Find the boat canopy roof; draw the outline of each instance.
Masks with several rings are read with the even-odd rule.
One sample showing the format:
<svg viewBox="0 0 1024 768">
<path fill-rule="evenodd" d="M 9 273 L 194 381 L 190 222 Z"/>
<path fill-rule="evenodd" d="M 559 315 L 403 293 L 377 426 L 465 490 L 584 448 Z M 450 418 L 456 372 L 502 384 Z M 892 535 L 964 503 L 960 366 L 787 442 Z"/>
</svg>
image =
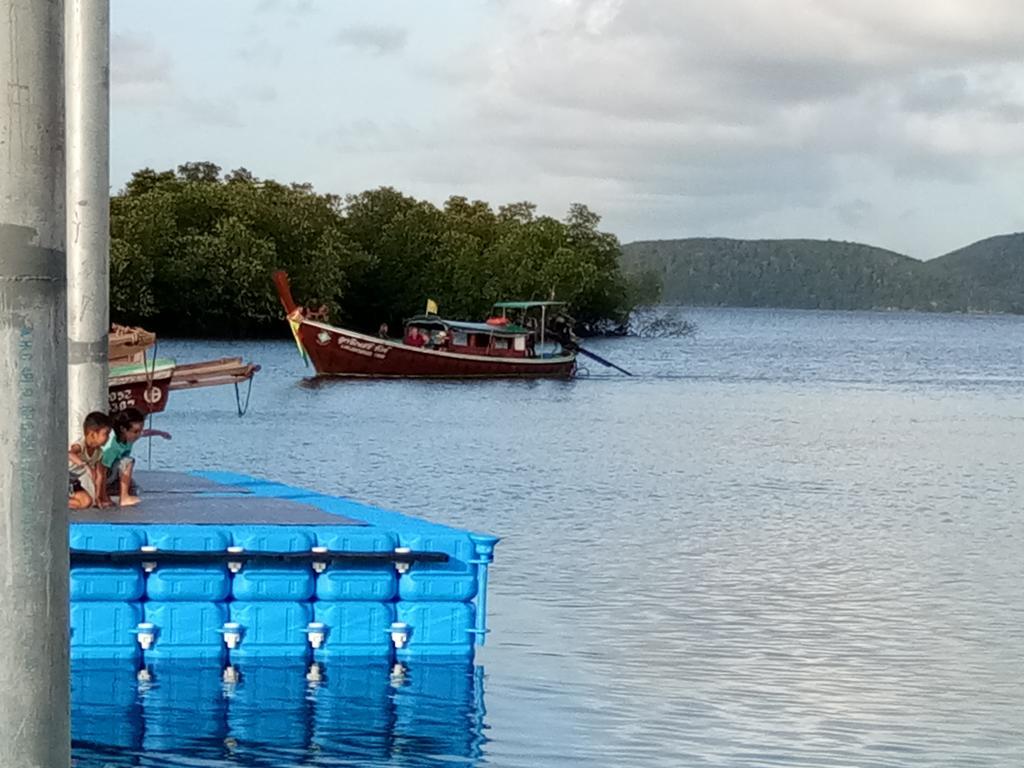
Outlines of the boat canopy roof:
<svg viewBox="0 0 1024 768">
<path fill-rule="evenodd" d="M 528 309 L 542 307 L 550 307 L 565 306 L 567 302 L 555 301 L 506 301 L 502 302 L 496 302 L 493 307 L 499 309 Z"/>
<path fill-rule="evenodd" d="M 499 336 L 517 336 L 531 333 L 530 329 L 513 323 L 495 324 L 480 322 L 471 322 L 447 320 L 433 315 L 427 316 L 420 315 L 409 319 L 407 325 L 430 328 L 440 328 L 474 334 L 491 334 Z"/>
<path fill-rule="evenodd" d="M 530 330 L 522 326 L 510 323 L 506 324 L 495 324 L 475 322 L 448 321 L 449 328 L 469 333 L 492 333 L 498 335 L 507 335 L 512 336 L 530 333 Z"/>
</svg>

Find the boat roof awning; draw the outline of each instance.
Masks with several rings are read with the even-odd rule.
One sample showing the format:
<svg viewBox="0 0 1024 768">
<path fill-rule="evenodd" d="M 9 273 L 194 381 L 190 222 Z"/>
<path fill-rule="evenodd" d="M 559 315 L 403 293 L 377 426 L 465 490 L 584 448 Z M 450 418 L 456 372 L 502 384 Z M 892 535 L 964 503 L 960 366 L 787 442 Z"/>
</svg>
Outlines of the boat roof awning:
<svg viewBox="0 0 1024 768">
<path fill-rule="evenodd" d="M 451 329 L 471 333 L 492 333 L 498 335 L 523 335 L 531 332 L 528 329 L 518 325 L 510 323 L 506 324 L 493 324 L 476 322 L 446 321 Z"/>
<path fill-rule="evenodd" d="M 475 334 L 492 334 L 500 336 L 517 336 L 531 333 L 530 329 L 513 323 L 493 324 L 481 322 L 470 322 L 449 320 L 433 316 L 419 316 L 408 319 L 407 324 L 419 327 L 445 328 L 449 330 Z"/>
<path fill-rule="evenodd" d="M 504 309 L 526 309 L 542 307 L 554 307 L 565 306 L 567 302 L 553 301 L 506 301 L 493 304 L 493 308 Z"/>
</svg>

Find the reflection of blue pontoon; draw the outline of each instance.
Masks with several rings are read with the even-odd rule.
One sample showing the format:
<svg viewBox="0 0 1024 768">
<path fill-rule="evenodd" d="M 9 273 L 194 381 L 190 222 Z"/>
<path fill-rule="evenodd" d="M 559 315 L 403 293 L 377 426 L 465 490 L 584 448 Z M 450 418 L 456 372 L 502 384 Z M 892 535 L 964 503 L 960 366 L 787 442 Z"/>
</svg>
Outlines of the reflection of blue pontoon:
<svg viewBox="0 0 1024 768">
<path fill-rule="evenodd" d="M 318 758 L 328 764 L 377 764 L 401 758 L 404 764 L 432 764 L 435 760 L 473 764 L 481 755 L 484 741 L 483 670 L 468 663 L 417 663 L 406 669 L 385 663 L 339 663 L 325 666 L 321 681 L 308 682 L 302 665 L 241 665 L 237 682 L 224 684 L 217 669 L 189 664 L 163 664 L 150 680 L 140 683 L 131 664 L 114 667 L 80 663 L 72 670 L 72 714 L 73 748 L 77 768 L 104 768 L 138 765 L 141 754 L 156 764 L 183 764 L 197 760 L 254 765 L 292 765 Z"/>
</svg>

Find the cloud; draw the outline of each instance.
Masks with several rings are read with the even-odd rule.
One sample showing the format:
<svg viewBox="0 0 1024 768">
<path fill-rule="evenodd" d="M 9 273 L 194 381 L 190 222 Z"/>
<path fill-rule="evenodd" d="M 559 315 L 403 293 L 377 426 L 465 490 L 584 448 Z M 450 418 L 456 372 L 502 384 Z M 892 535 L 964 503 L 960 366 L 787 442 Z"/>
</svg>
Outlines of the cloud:
<svg viewBox="0 0 1024 768">
<path fill-rule="evenodd" d="M 111 64 L 110 81 L 112 98 L 126 104 L 146 104 L 161 100 L 171 80 L 171 55 L 151 42 L 139 37 L 121 34 L 112 34 L 110 51 Z"/>
<path fill-rule="evenodd" d="M 305 14 L 311 12 L 314 8 L 313 0 L 260 0 L 253 9 L 256 14 L 269 14 L 282 12 L 292 14 Z"/>
<path fill-rule="evenodd" d="M 244 92 L 247 97 L 262 103 L 272 103 L 278 100 L 279 94 L 275 87 L 266 83 L 254 83 L 244 87 Z"/>
<path fill-rule="evenodd" d="M 173 60 L 168 51 L 138 36 L 114 34 L 111 39 L 111 100 L 124 107 L 163 111 L 187 116 L 189 120 L 199 125 L 214 127 L 237 127 L 241 123 L 238 104 L 232 98 L 219 98 L 195 94 L 192 89 L 182 88 L 175 78 Z"/>
<path fill-rule="evenodd" d="M 334 36 L 333 41 L 338 45 L 378 55 L 398 53 L 406 46 L 408 34 L 406 29 L 394 26 L 359 25 L 347 27 L 341 30 Z"/>
<path fill-rule="evenodd" d="M 441 130 L 461 147 L 450 151 L 449 169 L 476 164 L 475 153 L 503 156 L 508 164 L 541 168 L 546 176 L 605 191 L 613 220 L 630 194 L 643 199 L 675 198 L 680 209 L 714 209 L 723 221 L 735 210 L 764 214 L 782 207 L 816 209 L 850 227 L 868 227 L 881 206 L 858 205 L 849 168 L 861 168 L 861 176 L 960 185 L 977 182 L 1024 157 L 1024 62 L 1024 19 L 1015 0 L 724 0 L 713 5 L 665 0 L 526 0 L 495 6 L 498 16 L 482 37 L 489 42 L 451 53 L 429 69 L 441 83 L 461 89 L 463 109 Z"/>
<path fill-rule="evenodd" d="M 874 208 L 870 202 L 861 198 L 845 201 L 833 207 L 833 210 L 839 220 L 848 226 L 856 229 L 864 224 L 874 212 Z"/>
<path fill-rule="evenodd" d="M 225 128 L 236 128 L 242 125 L 239 106 L 232 98 L 205 98 L 182 94 L 176 99 L 174 107 L 190 119 L 203 126 Z"/>
<path fill-rule="evenodd" d="M 258 64 L 277 67 L 284 58 L 284 50 L 279 46 L 274 44 L 266 37 L 253 37 L 244 45 L 237 49 L 237 54 L 240 59 L 247 64 Z"/>
</svg>

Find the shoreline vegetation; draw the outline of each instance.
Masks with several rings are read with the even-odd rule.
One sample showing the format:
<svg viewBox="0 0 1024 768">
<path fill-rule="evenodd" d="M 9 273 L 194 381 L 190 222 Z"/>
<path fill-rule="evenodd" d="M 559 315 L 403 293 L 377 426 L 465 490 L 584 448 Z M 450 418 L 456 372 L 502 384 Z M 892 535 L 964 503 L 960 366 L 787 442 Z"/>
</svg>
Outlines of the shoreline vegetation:
<svg viewBox="0 0 1024 768">
<path fill-rule="evenodd" d="M 582 204 L 573 204 L 563 220 L 537 214 L 536 205 L 522 201 L 495 207 L 486 202 L 453 195 L 439 207 L 387 187 L 342 196 L 315 192 L 312 186 L 259 179 L 243 167 L 226 173 L 211 162 L 188 162 L 173 170 L 140 169 L 111 200 L 110 315 L 115 322 L 142 326 L 168 337 L 285 337 L 287 332 L 269 275 L 278 268 L 288 271 L 297 297 L 308 306 L 326 307 L 331 323 L 371 333 L 383 322 L 396 329 L 433 299 L 445 317 L 482 320 L 495 300 L 528 299 L 566 301 L 582 335 L 629 333 L 633 309 L 661 305 L 1024 314 L 1024 233 L 991 237 L 927 262 L 860 243 L 825 240 L 749 240 L 698 238 L 620 243 L 615 235 L 599 230 L 600 217 Z"/>
<path fill-rule="evenodd" d="M 1024 314 L 1024 233 L 993 236 L 926 262 L 861 243 L 826 240 L 741 240 L 721 238 L 695 238 L 627 243 L 622 249 L 622 270 L 648 289 L 660 291 L 662 303 L 676 305 L 769 308 L 947 312 L 954 313 Z"/>
<path fill-rule="evenodd" d="M 453 195 L 440 208 L 387 187 L 344 196 L 318 193 L 309 185 L 260 180 L 243 167 L 224 174 L 213 162 L 190 162 L 172 171 L 138 170 L 111 202 L 111 319 L 174 337 L 274 337 L 288 334 L 270 276 L 277 268 L 288 271 L 296 296 L 309 307 L 326 306 L 331 323 L 372 333 L 384 322 L 397 329 L 407 317 L 422 311 L 428 298 L 438 303 L 443 317 L 483 319 L 495 300 L 555 298 L 567 302 L 583 333 L 622 329 L 635 305 L 654 302 L 656 296 L 642 293 L 643 280 L 628 278 L 619 270 L 620 244 L 616 236 L 598 229 L 600 217 L 581 204 L 573 204 L 563 221 L 537 214 L 535 205 L 523 201 L 494 208 L 486 202 Z"/>
</svg>

